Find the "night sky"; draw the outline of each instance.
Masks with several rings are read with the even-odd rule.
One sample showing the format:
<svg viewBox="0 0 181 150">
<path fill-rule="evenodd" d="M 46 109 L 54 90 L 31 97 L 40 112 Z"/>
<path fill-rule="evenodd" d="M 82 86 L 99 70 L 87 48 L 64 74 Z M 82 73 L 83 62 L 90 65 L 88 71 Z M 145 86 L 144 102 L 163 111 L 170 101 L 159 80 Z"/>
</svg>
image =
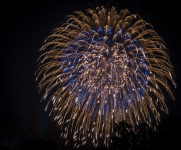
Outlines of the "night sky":
<svg viewBox="0 0 181 150">
<path fill-rule="evenodd" d="M 34 0 L 29 1 L 8 1 L 1 5 L 1 30 L 0 35 L 1 39 L 0 44 L 0 94 L 1 98 L 0 105 L 0 120 L 4 123 L 6 130 L 13 134 L 20 133 L 22 137 L 30 134 L 35 138 L 44 138 L 50 140 L 60 146 L 63 147 L 65 141 L 59 138 L 61 131 L 59 127 L 52 121 L 52 117 L 49 117 L 50 107 L 45 113 L 45 109 L 46 102 L 44 101 L 40 102 L 42 94 L 38 95 L 36 87 L 35 76 L 34 74 L 37 68 L 37 63 L 36 61 L 40 54 L 39 50 L 44 43 L 45 38 L 49 35 L 54 28 L 61 26 L 66 20 L 66 16 L 77 10 L 85 11 L 85 9 L 103 5 L 108 7 L 115 6 L 119 10 L 126 8 L 130 9 L 130 13 L 135 13 L 140 15 L 140 17 L 153 25 L 154 29 L 164 40 L 169 51 L 170 59 L 174 67 L 176 74 L 177 89 L 171 83 L 170 85 L 176 100 L 174 102 L 166 93 L 165 100 L 171 116 L 177 116 L 181 118 L 181 101 L 180 97 L 181 91 L 181 35 L 181 8 L 178 0 L 167 1 L 163 0 L 139 0 L 111 1 L 105 0 L 104 2 L 98 1 L 87 2 L 82 0 L 49 1 L 43 2 L 38 2 Z M 168 117 L 168 115 L 163 114 L 163 116 Z"/>
</svg>

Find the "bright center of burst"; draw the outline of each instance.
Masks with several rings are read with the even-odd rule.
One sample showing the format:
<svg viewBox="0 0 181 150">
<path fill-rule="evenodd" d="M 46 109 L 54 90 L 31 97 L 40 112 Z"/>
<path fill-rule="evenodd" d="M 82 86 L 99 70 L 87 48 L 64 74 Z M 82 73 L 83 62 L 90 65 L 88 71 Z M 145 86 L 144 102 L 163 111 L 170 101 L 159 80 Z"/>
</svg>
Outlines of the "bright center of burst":
<svg viewBox="0 0 181 150">
<path fill-rule="evenodd" d="M 119 49 L 113 46 L 114 47 L 109 47 L 108 45 L 101 41 L 99 41 L 95 44 L 90 46 L 88 52 L 85 53 L 83 61 L 85 62 L 83 67 L 79 72 L 81 77 L 82 75 L 82 80 L 86 80 L 88 81 L 83 83 L 89 83 L 89 86 L 94 87 L 99 87 L 100 91 L 99 92 L 107 94 L 112 94 L 110 90 L 114 91 L 115 95 L 118 91 L 118 89 L 123 87 L 128 74 L 127 63 L 128 65 L 128 60 L 125 54 L 120 54 Z"/>
</svg>

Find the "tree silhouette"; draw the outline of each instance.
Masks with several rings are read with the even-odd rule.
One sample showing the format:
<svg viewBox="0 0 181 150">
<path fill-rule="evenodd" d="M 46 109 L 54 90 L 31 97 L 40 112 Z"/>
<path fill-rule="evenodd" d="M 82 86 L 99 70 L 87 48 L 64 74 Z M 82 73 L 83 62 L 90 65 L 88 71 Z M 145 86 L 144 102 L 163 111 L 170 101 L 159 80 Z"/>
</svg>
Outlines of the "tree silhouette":
<svg viewBox="0 0 181 150">
<path fill-rule="evenodd" d="M 115 123 L 115 127 L 116 137 L 112 137 L 112 142 L 110 146 L 110 150 L 145 150 L 166 149 L 181 149 L 180 143 L 181 141 L 181 119 L 176 117 L 169 117 L 171 118 L 161 119 L 160 125 L 159 123 L 158 127 L 157 132 L 152 129 L 147 123 L 140 123 L 135 127 L 135 131 L 133 130 L 133 126 L 127 122 L 126 121 L 122 121 L 116 124 Z"/>
<path fill-rule="evenodd" d="M 134 143 L 135 135 L 134 131 L 133 130 L 133 126 L 127 122 L 123 120 L 124 121 L 118 122 L 120 123 L 115 124 L 115 129 L 114 127 L 116 134 L 117 137 L 112 137 L 112 143 L 110 148 L 112 149 L 121 150 L 127 150 L 131 149 Z"/>
<path fill-rule="evenodd" d="M 144 121 L 143 123 L 139 123 L 137 127 L 136 128 L 136 146 L 135 144 L 136 149 L 138 149 L 143 150 L 148 149 L 150 148 L 151 138 L 153 137 L 154 133 L 153 129 L 146 123 Z"/>
</svg>

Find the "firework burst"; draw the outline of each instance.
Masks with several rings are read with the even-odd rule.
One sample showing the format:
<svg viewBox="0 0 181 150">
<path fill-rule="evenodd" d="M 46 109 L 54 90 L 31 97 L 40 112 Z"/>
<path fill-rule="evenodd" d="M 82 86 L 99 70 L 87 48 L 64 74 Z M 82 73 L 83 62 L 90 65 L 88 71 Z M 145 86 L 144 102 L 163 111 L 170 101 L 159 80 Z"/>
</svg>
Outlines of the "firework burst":
<svg viewBox="0 0 181 150">
<path fill-rule="evenodd" d="M 48 104 L 52 101 L 53 107 L 51 112 L 59 125 L 65 125 L 65 132 L 61 135 L 66 138 L 69 131 L 73 132 L 73 138 L 75 141 L 79 139 L 85 144 L 89 136 L 92 137 L 92 143 L 96 146 L 100 137 L 104 139 L 105 144 L 109 143 L 110 133 L 112 132 L 113 124 L 122 120 L 126 120 L 132 123 L 137 123 L 142 120 L 151 125 L 151 114 L 153 114 L 156 121 L 159 121 L 160 116 L 156 107 L 160 107 L 168 113 L 162 90 L 165 89 L 174 100 L 173 95 L 166 81 L 169 80 L 176 86 L 174 79 L 172 77 L 174 74 L 173 68 L 170 62 L 164 42 L 152 28 L 152 25 L 143 20 L 136 14 L 130 14 L 128 10 L 121 10 L 119 14 L 113 6 L 108 12 L 103 6 L 99 7 L 95 10 L 87 9 L 87 15 L 80 11 L 75 11 L 73 15 L 68 16 L 67 22 L 60 27 L 55 29 L 51 35 L 47 37 L 45 45 L 40 50 L 50 49 L 41 55 L 39 59 L 40 65 L 37 71 L 37 78 L 41 77 L 38 87 L 39 91 L 45 90 L 43 99 L 50 98 Z"/>
</svg>

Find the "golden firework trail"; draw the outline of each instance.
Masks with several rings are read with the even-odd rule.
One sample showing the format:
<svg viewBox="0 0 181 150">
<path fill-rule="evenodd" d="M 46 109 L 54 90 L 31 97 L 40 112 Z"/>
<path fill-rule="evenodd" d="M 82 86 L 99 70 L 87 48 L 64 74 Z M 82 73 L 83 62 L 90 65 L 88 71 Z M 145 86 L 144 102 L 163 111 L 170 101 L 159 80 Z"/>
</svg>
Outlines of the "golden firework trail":
<svg viewBox="0 0 181 150">
<path fill-rule="evenodd" d="M 154 115 L 155 120 L 159 121 L 160 116 L 157 107 L 160 107 L 168 113 L 168 110 L 164 100 L 163 89 L 165 89 L 174 100 L 174 97 L 167 82 L 168 79 L 176 86 L 174 79 L 172 77 L 174 74 L 173 68 L 169 60 L 167 49 L 163 40 L 153 29 L 151 24 L 143 20 L 136 14 L 130 14 L 127 9 L 121 10 L 118 14 L 114 6 L 108 12 L 103 6 L 95 8 L 97 10 L 87 9 L 87 15 L 80 11 L 75 11 L 73 15 L 69 15 L 67 22 L 60 27 L 55 29 L 51 35 L 47 37 L 44 45 L 40 50 L 49 49 L 38 58 L 40 63 L 36 73 L 37 77 L 41 79 L 38 85 L 39 92 L 44 91 L 43 100 L 48 97 L 49 101 L 47 105 L 52 101 L 53 105 L 51 113 L 59 125 L 65 127 L 65 132 L 61 135 L 66 138 L 70 130 L 73 134 L 73 140 L 80 140 L 84 145 L 90 136 L 95 147 L 98 145 L 99 138 L 103 138 L 106 145 L 108 145 L 111 132 L 113 132 L 113 124 L 122 120 L 126 120 L 134 124 L 140 121 L 144 121 L 151 125 L 151 114 Z"/>
</svg>

